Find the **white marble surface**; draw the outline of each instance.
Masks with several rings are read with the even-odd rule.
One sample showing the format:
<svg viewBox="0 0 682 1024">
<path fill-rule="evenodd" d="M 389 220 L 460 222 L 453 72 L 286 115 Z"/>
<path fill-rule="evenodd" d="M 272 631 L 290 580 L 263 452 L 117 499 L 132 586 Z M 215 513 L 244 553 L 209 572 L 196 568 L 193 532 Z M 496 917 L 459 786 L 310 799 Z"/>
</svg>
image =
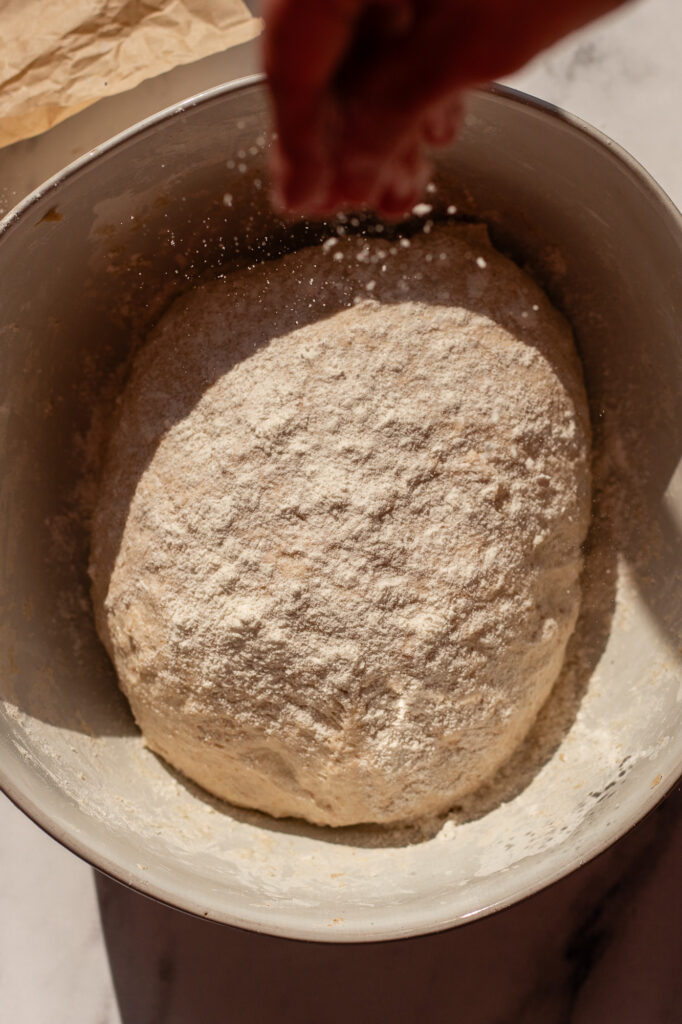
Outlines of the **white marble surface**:
<svg viewBox="0 0 682 1024">
<path fill-rule="evenodd" d="M 19 1024 L 185 1024 L 297 1022 L 316 1024 L 461 1021 L 467 1024 L 677 1024 L 682 1019 L 682 791 L 679 786 L 657 810 L 603 856 L 545 892 L 487 920 L 442 935 L 369 947 L 315 946 L 265 938 L 198 921 L 147 900 L 102 877 L 47 837 L 0 796 L 0 1020 Z M 511 83 L 585 117 L 628 148 L 682 206 L 682 133 L 678 111 L 682 94 L 682 4 L 677 0 L 642 0 L 569 39 L 516 75 Z M 127 95 L 107 100 L 43 137 L 0 152 L 0 212 L 78 154 L 140 117 L 202 88 L 251 71 L 258 61 L 255 47 L 248 46 L 170 74 Z"/>
</svg>

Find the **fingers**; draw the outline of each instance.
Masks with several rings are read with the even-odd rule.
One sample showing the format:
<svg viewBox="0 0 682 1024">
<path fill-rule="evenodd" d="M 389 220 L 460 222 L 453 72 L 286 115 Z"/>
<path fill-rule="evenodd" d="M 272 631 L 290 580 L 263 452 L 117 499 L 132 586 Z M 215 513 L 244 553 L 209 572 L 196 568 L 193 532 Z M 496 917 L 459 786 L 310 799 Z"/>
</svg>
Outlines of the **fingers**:
<svg viewBox="0 0 682 1024">
<path fill-rule="evenodd" d="M 356 58 L 367 54 L 370 63 L 382 62 L 383 41 L 404 38 L 414 19 L 414 0 L 271 0 L 266 8 L 265 63 L 273 99 L 273 112 L 278 138 L 271 160 L 274 202 L 282 208 L 323 214 L 341 205 L 368 204 L 382 189 L 380 176 L 395 154 L 386 149 L 383 160 L 359 146 L 347 145 L 344 103 L 344 73 L 352 75 Z"/>
<path fill-rule="evenodd" d="M 329 189 L 329 201 L 346 205 L 363 204 L 380 208 L 385 213 L 395 217 L 415 204 L 428 176 L 428 166 L 424 152 L 425 145 L 443 145 L 452 140 L 461 119 L 460 101 L 450 88 L 448 61 L 441 60 L 435 89 L 432 72 L 426 73 L 432 54 L 431 37 L 437 35 L 444 19 L 453 19 L 458 0 L 450 0 L 440 18 L 435 18 L 433 0 L 421 0 L 422 5 L 408 36 L 384 37 L 380 59 L 356 59 L 347 64 L 343 80 L 343 91 L 339 98 L 339 122 L 340 130 L 335 173 Z"/>
<path fill-rule="evenodd" d="M 273 173 L 283 207 L 324 214 L 342 206 L 371 205 L 394 217 L 413 206 L 428 174 L 423 147 L 447 145 L 455 136 L 462 119 L 461 94 L 468 86 L 508 74 L 569 31 L 619 5 L 618 0 L 424 0 L 268 0 L 265 55 L 279 140 L 273 159 Z"/>
<path fill-rule="evenodd" d="M 274 89 L 297 101 L 319 91 L 327 86 L 347 47 L 363 4 L 363 0 L 327 0 L 322 4 L 317 0 L 267 0 L 265 11 L 267 29 L 264 38 L 265 70 Z"/>
<path fill-rule="evenodd" d="M 421 196 L 430 175 L 430 165 L 424 156 L 421 140 L 418 136 L 413 143 L 398 157 L 390 169 L 390 173 L 384 176 L 383 186 L 374 204 L 379 214 L 389 220 L 399 219 L 411 211 Z"/>
<path fill-rule="evenodd" d="M 462 93 L 468 86 L 511 71 L 568 26 L 580 21 L 587 8 L 613 6 L 614 0 L 570 0 L 548 5 L 545 0 L 420 0 L 409 35 L 384 41 L 382 51 L 363 63 L 355 62 L 352 75 L 345 76 L 340 116 L 343 133 L 340 143 L 337 173 L 331 187 L 332 196 L 346 202 L 382 203 L 393 210 L 406 207 L 420 183 L 419 175 L 408 181 L 401 155 L 414 138 L 429 146 L 446 146 L 455 136 L 462 121 Z M 395 173 L 395 181 L 386 185 L 387 171 Z"/>
<path fill-rule="evenodd" d="M 270 0 L 266 7 L 267 29 L 264 41 L 264 59 L 272 96 L 274 121 L 278 137 L 272 160 L 273 181 L 277 192 L 275 198 L 279 205 L 294 209 L 315 203 L 328 186 L 330 145 L 337 130 L 331 83 L 351 39 L 362 0 Z"/>
</svg>

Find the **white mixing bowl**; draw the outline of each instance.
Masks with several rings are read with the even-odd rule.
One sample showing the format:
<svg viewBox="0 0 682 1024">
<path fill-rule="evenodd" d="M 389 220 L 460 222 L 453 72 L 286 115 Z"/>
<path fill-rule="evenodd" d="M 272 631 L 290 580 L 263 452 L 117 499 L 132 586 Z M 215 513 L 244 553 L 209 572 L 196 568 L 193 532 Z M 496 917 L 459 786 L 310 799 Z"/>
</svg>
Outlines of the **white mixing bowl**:
<svg viewBox="0 0 682 1024">
<path fill-rule="evenodd" d="M 77 162 L 23 202 L 0 226 L 0 783 L 13 800 L 53 836 L 99 868 L 142 892 L 204 917 L 274 934 L 326 941 L 377 940 L 444 929 L 510 904 L 561 877 L 612 843 L 648 811 L 679 776 L 682 759 L 682 231 L 679 214 L 648 176 L 622 150 L 572 117 L 504 88 L 475 93 L 462 139 L 438 157 L 434 216 L 454 203 L 462 213 L 488 221 L 494 240 L 534 270 L 573 323 L 585 365 L 598 444 L 606 451 L 597 468 L 595 527 L 590 543 L 586 603 L 570 669 L 551 704 L 556 747 L 522 754 L 505 801 L 420 843 L 366 829 L 335 832 L 228 808 L 181 780 L 144 748 L 94 630 L 87 592 L 87 536 L 74 510 L 84 463 L 92 397 L 182 280 L 237 254 L 288 247 L 319 237 L 315 226 L 282 224 L 267 207 L 263 149 L 268 130 L 264 87 L 255 79 L 206 93 L 125 133 Z"/>
</svg>

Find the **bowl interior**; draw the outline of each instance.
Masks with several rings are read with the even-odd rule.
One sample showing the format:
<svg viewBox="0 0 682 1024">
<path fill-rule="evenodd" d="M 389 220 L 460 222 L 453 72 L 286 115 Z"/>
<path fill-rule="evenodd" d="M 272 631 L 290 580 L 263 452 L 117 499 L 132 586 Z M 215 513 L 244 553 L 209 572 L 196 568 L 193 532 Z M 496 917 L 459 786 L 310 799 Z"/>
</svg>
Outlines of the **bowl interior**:
<svg viewBox="0 0 682 1024">
<path fill-rule="evenodd" d="M 262 83 L 214 91 L 119 138 L 56 179 L 3 224 L 0 237 L 0 781 L 13 799 L 61 841 L 119 879 L 172 904 L 210 918 L 280 935 L 331 941 L 397 937 L 445 928 L 514 901 L 559 877 L 608 845 L 646 812 L 679 775 L 682 759 L 682 341 L 682 233 L 679 216 L 643 172 L 614 148 L 569 119 L 505 89 L 475 93 L 461 140 L 437 159 L 433 216 L 462 215 L 488 221 L 494 241 L 537 275 L 574 325 L 585 368 L 598 448 L 594 526 L 588 549 L 584 611 L 562 681 L 545 714 L 544 726 L 520 754 L 514 770 L 490 788 L 487 814 L 469 807 L 427 839 L 369 829 L 325 830 L 228 808 L 179 778 L 143 747 L 94 630 L 88 597 L 87 540 L 81 513 L 92 495 L 83 477 L 110 406 L 105 402 L 93 431 L 92 396 L 115 392 L 129 348 L 187 280 L 210 268 L 314 241 L 325 233 L 324 225 L 284 224 L 270 212 L 266 192 L 267 106 Z"/>
</svg>

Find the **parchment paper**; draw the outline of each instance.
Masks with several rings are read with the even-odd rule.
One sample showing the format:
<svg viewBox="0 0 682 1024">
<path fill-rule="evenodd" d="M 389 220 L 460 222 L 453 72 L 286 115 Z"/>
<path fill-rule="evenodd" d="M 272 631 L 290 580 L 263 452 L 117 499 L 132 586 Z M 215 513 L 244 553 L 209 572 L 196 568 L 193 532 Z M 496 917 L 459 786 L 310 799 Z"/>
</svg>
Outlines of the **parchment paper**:
<svg viewBox="0 0 682 1024">
<path fill-rule="evenodd" d="M 242 0 L 0 0 L 0 147 L 44 131 L 101 98 L 133 88 L 143 80 L 168 71 L 174 66 L 195 61 L 253 38 L 260 30 L 260 20 L 252 17 Z"/>
</svg>

